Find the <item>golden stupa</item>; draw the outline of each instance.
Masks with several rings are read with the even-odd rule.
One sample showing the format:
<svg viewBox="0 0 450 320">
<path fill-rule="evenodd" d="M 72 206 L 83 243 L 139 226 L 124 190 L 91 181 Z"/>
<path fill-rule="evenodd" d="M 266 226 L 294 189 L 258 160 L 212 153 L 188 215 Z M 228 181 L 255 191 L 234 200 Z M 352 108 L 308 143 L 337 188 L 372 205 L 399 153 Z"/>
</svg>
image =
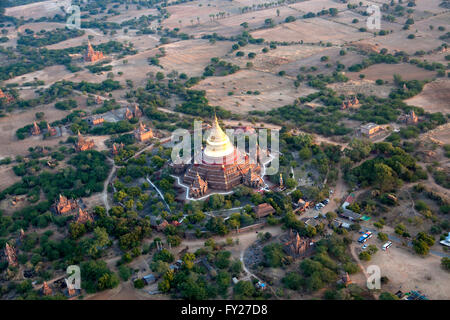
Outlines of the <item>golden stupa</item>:
<svg viewBox="0 0 450 320">
<path fill-rule="evenodd" d="M 250 163 L 249 158 L 247 154 L 241 154 L 239 150 L 232 144 L 229 138 L 219 125 L 217 117 L 215 116 L 212 127 L 206 141 L 206 145 L 202 151 L 202 156 L 201 163 L 195 163 L 188 168 L 183 178 L 183 182 L 191 186 L 191 193 L 200 196 L 206 193 L 205 187 L 199 192 L 195 187 L 199 184 L 197 180 L 201 179 L 202 185 L 207 184 L 208 189 L 222 190 L 227 191 L 248 180 L 247 177 L 253 177 L 258 178 L 258 185 L 261 180 L 258 175 L 261 170 L 259 163 Z M 248 184 L 252 183 L 249 180 Z"/>
</svg>

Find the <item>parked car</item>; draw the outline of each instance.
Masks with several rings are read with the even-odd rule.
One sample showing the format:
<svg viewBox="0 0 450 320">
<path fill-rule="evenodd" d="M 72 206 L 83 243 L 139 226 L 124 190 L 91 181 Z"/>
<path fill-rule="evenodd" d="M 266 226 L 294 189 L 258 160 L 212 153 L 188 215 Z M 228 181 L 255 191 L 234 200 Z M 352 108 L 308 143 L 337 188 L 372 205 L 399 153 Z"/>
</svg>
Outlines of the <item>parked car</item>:
<svg viewBox="0 0 450 320">
<path fill-rule="evenodd" d="M 365 250 L 368 246 L 369 245 L 365 244 L 362 246 L 362 250 Z"/>
</svg>

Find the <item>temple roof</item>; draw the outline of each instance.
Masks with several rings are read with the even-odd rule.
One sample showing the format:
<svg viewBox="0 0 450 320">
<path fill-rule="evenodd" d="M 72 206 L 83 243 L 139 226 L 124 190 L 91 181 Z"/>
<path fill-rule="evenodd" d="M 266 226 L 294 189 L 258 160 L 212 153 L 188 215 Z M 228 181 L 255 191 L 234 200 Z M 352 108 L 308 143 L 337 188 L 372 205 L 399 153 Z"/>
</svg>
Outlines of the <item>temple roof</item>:
<svg viewBox="0 0 450 320">
<path fill-rule="evenodd" d="M 218 158 L 226 156 L 232 154 L 234 151 L 234 147 L 231 143 L 229 138 L 221 128 L 218 122 L 216 115 L 209 135 L 206 141 L 206 146 L 204 150 L 205 156 L 213 158 Z"/>
</svg>

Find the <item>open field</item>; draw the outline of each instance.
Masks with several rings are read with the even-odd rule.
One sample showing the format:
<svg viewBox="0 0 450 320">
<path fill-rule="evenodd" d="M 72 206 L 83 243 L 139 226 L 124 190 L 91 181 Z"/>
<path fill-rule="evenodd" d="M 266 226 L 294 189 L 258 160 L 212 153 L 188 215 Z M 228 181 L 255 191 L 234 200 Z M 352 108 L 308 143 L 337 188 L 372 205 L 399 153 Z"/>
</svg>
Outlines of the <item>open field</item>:
<svg viewBox="0 0 450 320">
<path fill-rule="evenodd" d="M 448 286 L 448 274 L 440 267 L 440 258 L 432 255 L 425 257 L 421 257 L 413 253 L 411 248 L 410 250 L 395 244 L 387 251 L 379 250 L 372 258 L 370 262 L 363 262 L 363 266 L 366 268 L 370 265 L 376 265 L 380 267 L 382 276 L 387 276 L 389 280 L 388 284 L 382 286 L 382 291 L 388 291 L 394 293 L 400 290 L 407 293 L 411 290 L 419 290 L 431 299 L 447 299 L 450 295 L 450 286 Z M 378 247 L 382 245 L 377 239 L 371 242 L 376 242 Z"/>
<path fill-rule="evenodd" d="M 439 31 L 437 26 L 448 26 L 448 21 L 450 18 L 450 12 L 443 13 L 418 21 L 410 27 L 410 30 L 402 30 L 394 31 L 394 33 L 384 36 L 377 36 L 377 37 L 361 41 L 362 42 L 377 45 L 381 48 L 386 48 L 391 52 L 400 51 L 404 51 L 409 54 L 413 54 L 417 51 L 426 51 L 435 49 L 441 45 L 443 41 L 438 38 L 446 32 L 448 31 Z M 415 39 L 410 39 L 406 38 L 411 34 L 415 34 Z M 432 31 L 429 27 L 430 24 L 434 27 Z M 443 8 L 442 11 L 446 11 Z"/>
<path fill-rule="evenodd" d="M 120 8 L 120 15 L 112 16 L 108 16 L 107 21 L 118 23 L 121 23 L 128 20 L 137 19 L 142 16 L 146 16 L 150 15 L 154 16 L 158 16 L 159 14 L 158 10 L 153 8 L 143 8 L 139 9 L 138 10 L 137 5 L 129 4 L 127 2 L 128 10 L 127 10 L 123 7 Z"/>
<path fill-rule="evenodd" d="M 290 7 L 305 13 L 310 12 L 318 12 L 324 9 L 335 8 L 339 9 L 337 10 L 342 10 L 347 8 L 346 4 L 331 0 L 306 0 L 308 1 L 304 1 L 297 3 L 288 5 Z"/>
<path fill-rule="evenodd" d="M 32 18 L 37 19 L 41 17 L 52 17 L 56 14 L 64 15 L 65 13 L 60 7 L 66 8 L 70 6 L 71 2 L 70 0 L 50 0 L 15 7 L 7 8 L 5 14 L 19 19 L 20 18 L 28 19 Z"/>
<path fill-rule="evenodd" d="M 160 58 L 160 63 L 164 68 L 163 72 L 169 72 L 173 70 L 177 70 L 181 73 L 184 72 L 191 76 L 198 76 L 202 74 L 205 68 L 210 62 L 210 58 L 222 56 L 230 50 L 231 44 L 230 42 L 218 42 L 213 45 L 206 40 L 188 40 L 164 45 L 166 55 Z"/>
<path fill-rule="evenodd" d="M 0 118 L 0 144 L 2 147 L 0 150 L 0 158 L 7 157 L 11 157 L 13 158 L 17 155 L 27 155 L 29 147 L 33 147 L 38 145 L 43 146 L 54 146 L 58 145 L 58 142 L 66 139 L 67 137 L 52 138 L 45 140 L 42 139 L 42 135 L 38 136 L 32 136 L 23 140 L 18 140 L 15 134 L 16 130 L 26 125 L 31 124 L 35 121 L 35 114 L 38 112 L 44 112 L 46 121 L 51 122 L 58 120 L 70 113 L 69 111 L 58 110 L 49 105 L 44 105 L 18 113 L 12 114 L 7 117 Z"/>
<path fill-rule="evenodd" d="M 421 107 L 428 112 L 441 112 L 444 114 L 450 113 L 450 80 L 444 79 L 440 79 L 427 84 L 425 86 L 422 92 L 416 96 L 404 101 L 407 103 L 414 106 Z"/>
<path fill-rule="evenodd" d="M 365 74 L 365 79 L 374 81 L 380 79 L 391 82 L 392 83 L 394 74 L 401 75 L 403 80 L 419 80 L 434 79 L 436 75 L 436 71 L 429 71 L 415 66 L 411 64 L 405 63 L 406 64 L 376 64 L 369 67 L 358 72 L 347 72 L 346 75 L 348 77 L 352 80 L 358 80 L 360 74 Z"/>
<path fill-rule="evenodd" d="M 1 166 L 0 167 L 0 177 L 1 175 L 0 184 L 0 190 L 2 190 L 17 182 L 21 180 L 21 177 L 20 177 L 16 175 L 15 174 L 12 169 L 12 165 L 3 165 Z"/>
<path fill-rule="evenodd" d="M 204 34 L 209 34 L 216 33 L 225 36 L 236 36 L 244 30 L 240 25 L 244 22 L 248 23 L 250 29 L 263 27 L 265 19 L 271 18 L 278 23 L 282 21 L 286 16 L 293 15 L 298 15 L 297 11 L 285 6 L 243 13 L 239 13 L 239 6 L 230 7 L 231 2 L 218 1 L 217 7 L 195 7 L 198 2 L 187 3 L 169 7 L 168 10 L 172 14 L 170 18 L 163 21 L 162 26 L 172 28 L 180 28 L 180 30 L 196 37 L 200 37 Z M 212 20 L 209 16 L 211 14 L 216 14 L 219 12 L 225 12 L 224 16 L 220 18 Z M 280 17 L 277 16 L 277 9 L 280 13 Z"/>
<path fill-rule="evenodd" d="M 295 88 L 293 84 L 292 80 L 271 74 L 253 70 L 241 70 L 236 73 L 223 77 L 211 77 L 202 81 L 192 88 L 199 90 L 205 90 L 208 98 L 211 104 L 221 106 L 228 110 L 237 113 L 244 114 L 250 111 L 256 111 L 258 110 L 267 111 L 293 102 L 297 97 L 307 95 L 316 91 L 309 87 L 303 87 Z M 259 91 L 260 95 L 247 94 L 247 91 Z M 233 95 L 228 95 L 228 92 L 233 92 Z"/>
<path fill-rule="evenodd" d="M 351 80 L 345 83 L 338 83 L 327 85 L 339 94 L 343 94 L 346 96 L 354 95 L 360 93 L 366 95 L 373 95 L 384 98 L 387 98 L 393 87 L 392 85 L 376 85 L 374 81 L 370 80 L 364 80 Z"/>
<path fill-rule="evenodd" d="M 266 53 L 260 52 L 264 46 L 252 45 L 248 45 L 238 50 L 245 53 L 245 56 L 236 58 L 235 53 L 229 55 L 233 57 L 223 59 L 244 68 L 247 62 L 253 63 L 253 69 L 266 72 L 277 73 L 281 70 L 284 70 L 289 76 L 295 76 L 299 73 L 299 69 L 305 61 L 315 60 L 320 61 L 320 56 L 327 55 L 329 51 L 335 49 L 314 45 L 300 45 L 280 46 L 274 50 L 270 50 Z M 256 57 L 250 60 L 247 55 L 251 52 L 256 53 Z"/>
<path fill-rule="evenodd" d="M 350 41 L 353 41 L 370 38 L 372 34 L 366 33 L 360 33 L 357 29 L 331 21 L 320 18 L 310 18 L 312 19 L 298 20 L 290 23 L 286 23 L 277 26 L 271 29 L 260 30 L 252 33 L 252 36 L 256 38 L 263 38 L 268 41 L 278 41 L 297 42 L 302 41 L 310 43 L 316 43 L 320 41 L 325 42 L 330 42 L 334 44 L 343 44 Z"/>
</svg>

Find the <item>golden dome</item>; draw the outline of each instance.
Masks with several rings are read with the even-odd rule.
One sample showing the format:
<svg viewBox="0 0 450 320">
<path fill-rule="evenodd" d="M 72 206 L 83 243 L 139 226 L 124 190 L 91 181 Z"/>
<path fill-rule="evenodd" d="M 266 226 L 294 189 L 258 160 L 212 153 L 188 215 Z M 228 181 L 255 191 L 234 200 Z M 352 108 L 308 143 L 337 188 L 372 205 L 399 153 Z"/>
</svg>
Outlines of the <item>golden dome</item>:
<svg viewBox="0 0 450 320">
<path fill-rule="evenodd" d="M 207 161 L 215 159 L 220 159 L 234 153 L 234 148 L 229 138 L 224 131 L 220 128 L 217 117 L 215 115 L 215 119 L 209 135 L 206 141 L 206 146 L 204 150 L 204 155 Z"/>
</svg>

